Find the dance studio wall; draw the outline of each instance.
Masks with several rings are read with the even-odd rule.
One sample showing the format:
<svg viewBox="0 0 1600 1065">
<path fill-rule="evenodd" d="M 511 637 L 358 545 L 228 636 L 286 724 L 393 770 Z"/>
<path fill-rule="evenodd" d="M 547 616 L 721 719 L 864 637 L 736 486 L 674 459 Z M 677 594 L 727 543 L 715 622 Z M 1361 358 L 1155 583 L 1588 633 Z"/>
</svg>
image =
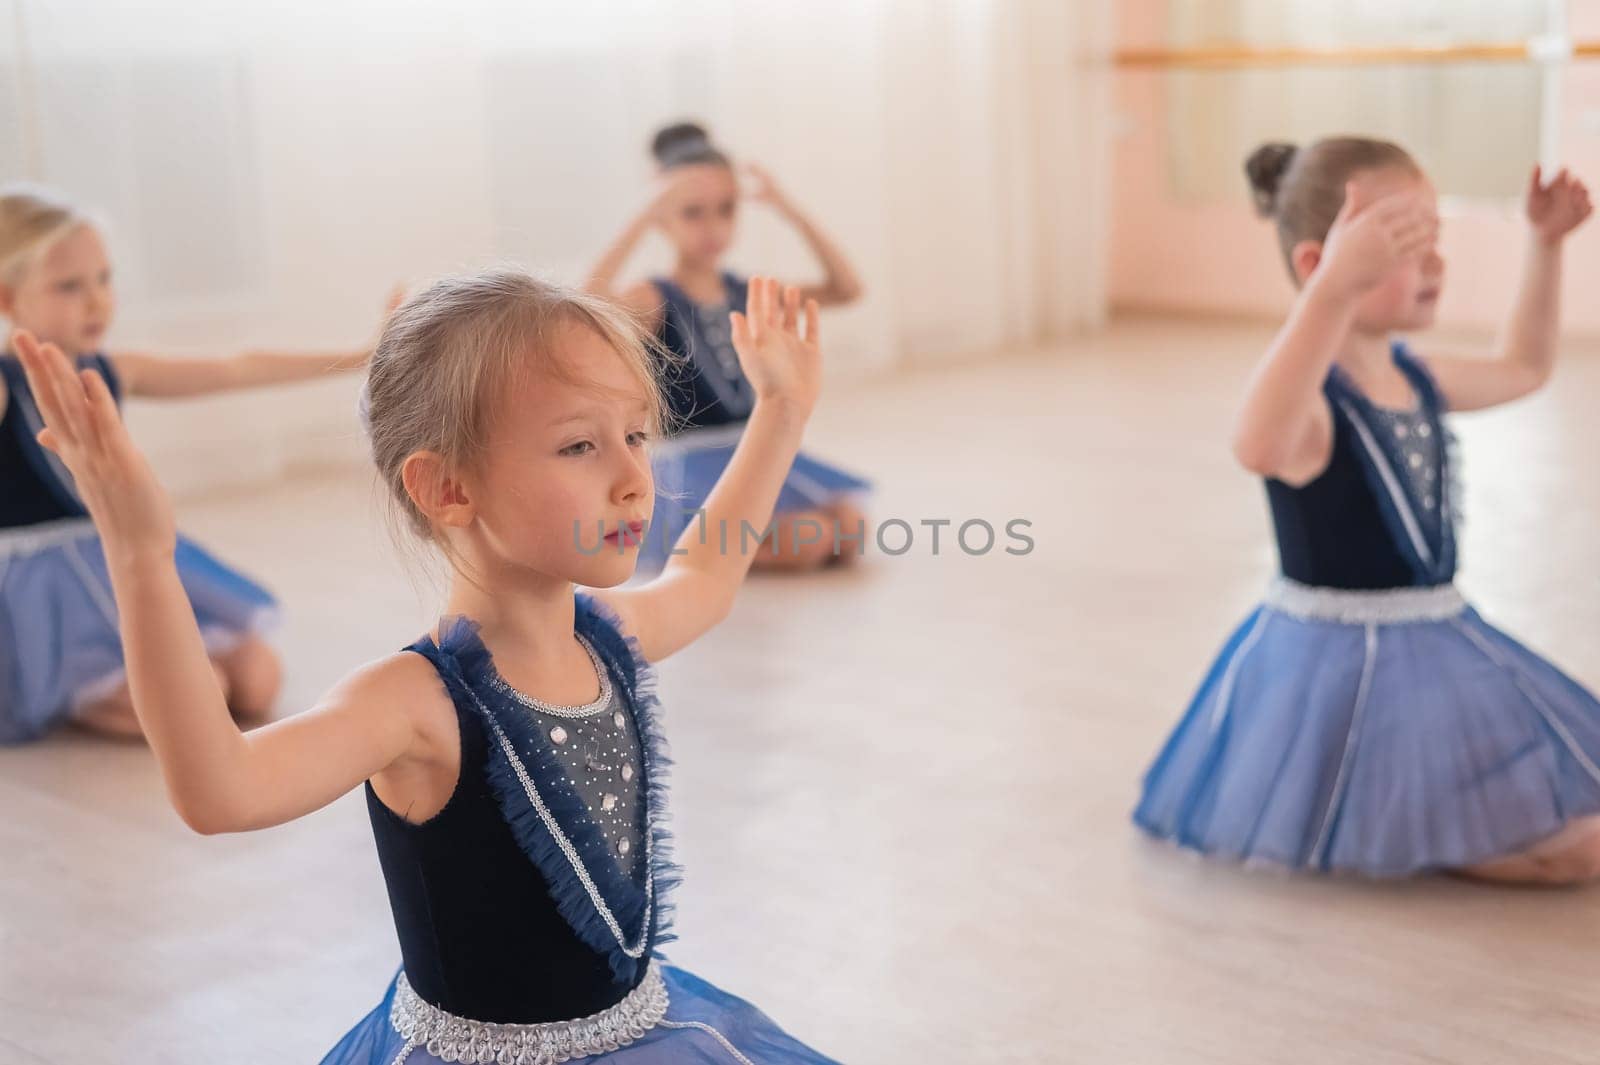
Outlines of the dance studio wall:
<svg viewBox="0 0 1600 1065">
<path fill-rule="evenodd" d="M 271 5 L 154 0 L 134 6 L 103 0 L 0 0 L 0 61 L 0 181 L 24 177 L 60 187 L 108 218 L 123 302 L 112 345 L 177 353 L 357 345 L 369 336 L 389 284 L 507 260 L 572 283 L 649 193 L 648 135 L 660 122 L 699 116 L 737 156 L 763 162 L 848 250 L 866 279 L 867 299 L 826 319 L 830 375 L 840 384 L 897 367 L 1009 349 L 1097 324 L 1105 308 L 1106 80 L 1079 59 L 1110 47 L 1110 4 L 1014 0 L 932 5 L 916 0 L 759 5 L 725 0 L 622 0 L 581 6 L 557 0 L 475 0 L 447 5 L 410 0 L 297 0 Z M 359 457 L 354 378 L 259 395 L 129 408 L 129 422 L 177 492 L 274 474 L 298 463 Z M 785 227 L 751 206 L 732 263 L 796 278 L 813 272 L 802 245 Z M 667 264 L 658 242 L 639 265 Z"/>
<path fill-rule="evenodd" d="M 1205 203 L 1188 203 L 1173 191 L 1166 123 L 1170 108 L 1166 75 L 1148 72 L 1122 72 L 1115 77 L 1117 124 L 1113 150 L 1114 198 L 1109 276 L 1110 298 L 1114 311 L 1172 313 L 1270 318 L 1281 315 L 1292 298 L 1270 225 L 1254 216 L 1241 172 L 1233 196 Z M 1448 271 L 1439 324 L 1472 335 L 1496 328 L 1508 312 L 1516 290 L 1525 232 L 1516 204 L 1508 201 L 1448 203 L 1441 245 Z M 1571 63 L 1563 79 L 1559 114 L 1561 158 L 1595 186 L 1600 184 L 1600 62 Z M 1600 227 L 1590 225 L 1574 236 L 1569 245 L 1565 279 L 1564 326 L 1569 337 L 1600 337 L 1600 303 L 1589 296 L 1600 275 Z M 1165 0 L 1130 0 L 1118 6 L 1117 39 L 1125 47 L 1165 44 Z M 1569 29 L 1574 38 L 1600 37 L 1600 4 L 1570 4 Z"/>
</svg>

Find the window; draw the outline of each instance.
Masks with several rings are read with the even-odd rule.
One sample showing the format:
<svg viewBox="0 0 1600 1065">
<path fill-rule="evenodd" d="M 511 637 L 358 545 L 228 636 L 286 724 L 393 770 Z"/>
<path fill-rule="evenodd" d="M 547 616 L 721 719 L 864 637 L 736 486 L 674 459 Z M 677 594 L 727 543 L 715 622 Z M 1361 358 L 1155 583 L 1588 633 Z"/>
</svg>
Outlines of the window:
<svg viewBox="0 0 1600 1065">
<path fill-rule="evenodd" d="M 1541 156 L 1544 110 L 1558 106 L 1556 86 L 1543 63 L 1503 61 L 1331 67 L 1281 66 L 1233 70 L 1183 70 L 1168 75 L 1172 179 L 1179 198 L 1195 203 L 1240 195 L 1242 161 L 1255 146 L 1270 139 L 1304 143 L 1329 134 L 1358 133 L 1397 141 L 1418 157 L 1445 196 L 1475 198 L 1515 197 L 1525 183 L 1529 166 Z M 1318 48 L 1517 43 L 1563 34 L 1563 4 L 1541 0 L 1349 0 L 1336 4 L 1318 0 L 1169 0 L 1168 33 L 1173 48 L 1224 44 Z M 1560 72 L 1559 58 L 1547 69 Z"/>
</svg>

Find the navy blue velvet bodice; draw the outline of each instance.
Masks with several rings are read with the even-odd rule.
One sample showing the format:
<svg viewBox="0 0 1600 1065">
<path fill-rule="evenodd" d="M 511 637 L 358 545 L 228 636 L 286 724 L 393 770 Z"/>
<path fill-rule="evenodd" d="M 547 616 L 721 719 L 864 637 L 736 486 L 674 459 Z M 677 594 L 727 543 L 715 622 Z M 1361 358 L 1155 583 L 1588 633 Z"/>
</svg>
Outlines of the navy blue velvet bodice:
<svg viewBox="0 0 1600 1065">
<path fill-rule="evenodd" d="M 0 425 L 0 528 L 10 528 L 87 515 L 72 489 L 64 468 L 36 442 L 36 434 L 42 427 L 20 362 L 12 354 L 0 354 L 0 374 L 10 395 Z M 110 359 L 99 353 L 78 358 L 79 369 L 95 369 L 103 375 L 114 397 L 121 401 L 120 383 Z"/>
<path fill-rule="evenodd" d="M 737 361 L 728 322 L 728 311 L 745 309 L 749 283 L 731 273 L 722 275 L 726 301 L 714 307 L 695 303 L 679 286 L 665 278 L 653 282 L 664 302 L 663 317 L 658 339 L 673 358 L 663 366 L 662 383 L 673 432 L 743 422 L 753 410 L 754 392 Z"/>
<path fill-rule="evenodd" d="M 485 772 L 488 738 L 479 715 L 456 705 L 462 745 L 458 787 L 442 811 L 423 824 L 411 824 L 388 809 L 367 784 L 368 811 L 392 909 L 405 972 L 414 989 L 426 1001 L 461 1016 L 500 1023 L 538 1023 L 588 1016 L 611 1006 L 631 988 L 617 986 L 604 956 L 582 943 L 554 905 L 550 888 L 518 845 L 500 811 Z"/>
<path fill-rule="evenodd" d="M 614 861 L 616 838 L 606 836 L 601 811 L 585 808 L 552 753 L 550 725 L 531 717 L 499 679 L 474 627 L 460 622 L 436 643 L 425 638 L 409 648 L 433 662 L 453 701 L 461 740 L 460 768 L 455 790 L 441 811 L 421 824 L 409 822 L 385 806 L 368 783 L 365 796 L 407 977 L 422 999 L 458 1015 L 485 1022 L 531 1024 L 587 1017 L 614 1005 L 643 980 L 649 955 L 668 936 L 660 897 L 676 880 L 663 856 L 664 833 L 652 827 L 653 860 Z M 612 622 L 579 596 L 578 628 L 616 683 L 616 717 L 639 741 L 639 767 L 625 772 L 660 807 L 647 681 Z M 627 957 L 605 921 L 611 918 L 637 951 Z M 523 773 L 540 796 L 539 806 L 526 796 Z M 560 727 L 576 733 L 583 726 L 571 720 Z M 595 899 L 609 905 L 604 920 Z"/>
<path fill-rule="evenodd" d="M 1303 584 L 1344 589 L 1376 589 L 1444 584 L 1454 578 L 1456 560 L 1448 454 L 1442 397 L 1424 367 L 1396 344 L 1394 359 L 1415 388 L 1425 427 L 1437 436 L 1427 461 L 1435 466 L 1428 481 L 1437 485 L 1438 498 L 1424 498 L 1407 475 L 1406 463 L 1423 461 L 1393 436 L 1392 424 L 1337 367 L 1330 375 L 1324 391 L 1332 413 L 1334 440 L 1329 464 L 1319 476 L 1299 488 L 1269 478 L 1266 488 L 1283 575 Z"/>
</svg>

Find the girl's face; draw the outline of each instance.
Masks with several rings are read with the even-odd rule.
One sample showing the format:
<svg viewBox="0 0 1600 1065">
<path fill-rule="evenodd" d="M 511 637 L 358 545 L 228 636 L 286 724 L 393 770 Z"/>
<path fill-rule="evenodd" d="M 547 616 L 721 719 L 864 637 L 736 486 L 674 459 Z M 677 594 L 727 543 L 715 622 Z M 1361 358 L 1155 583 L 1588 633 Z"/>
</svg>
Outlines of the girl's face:
<svg viewBox="0 0 1600 1065">
<path fill-rule="evenodd" d="M 1434 324 L 1446 266 L 1435 244 L 1419 256 L 1407 260 L 1396 266 L 1382 283 L 1367 293 L 1357 308 L 1357 321 L 1362 328 L 1374 332 L 1391 332 L 1421 329 Z M 1405 169 L 1391 168 L 1359 174 L 1355 179 L 1358 203 L 1372 203 L 1383 196 L 1408 193 L 1420 195 L 1437 211 L 1437 192 L 1425 175 Z"/>
<path fill-rule="evenodd" d="M 491 432 L 486 457 L 477 471 L 463 481 L 479 542 L 495 561 L 496 571 L 524 570 L 590 587 L 611 587 L 631 578 L 654 501 L 654 486 L 648 450 L 650 405 L 643 384 L 605 338 L 587 326 L 571 323 L 557 338 L 557 349 L 570 371 L 565 378 L 548 373 L 527 374 L 502 397 L 505 414 Z"/>
<path fill-rule="evenodd" d="M 0 310 L 15 327 L 31 331 L 41 340 L 54 343 L 70 357 L 100 351 L 116 306 L 110 264 L 102 238 L 92 226 L 81 224 L 49 246 L 41 258 L 27 270 L 16 287 L 0 286 Z"/>
<path fill-rule="evenodd" d="M 731 245 L 735 232 L 740 194 L 737 180 L 732 170 L 726 166 L 710 164 L 695 164 L 671 170 L 662 177 L 670 186 L 662 209 L 662 228 L 681 258 L 693 264 L 707 266 L 714 265 Z"/>
</svg>

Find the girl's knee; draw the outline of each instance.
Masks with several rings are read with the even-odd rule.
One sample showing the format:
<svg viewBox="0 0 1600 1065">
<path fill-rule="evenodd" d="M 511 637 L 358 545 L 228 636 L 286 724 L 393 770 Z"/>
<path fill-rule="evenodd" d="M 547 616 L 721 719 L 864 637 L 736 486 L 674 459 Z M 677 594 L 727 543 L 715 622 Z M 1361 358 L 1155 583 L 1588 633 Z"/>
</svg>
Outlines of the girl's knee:
<svg viewBox="0 0 1600 1065">
<path fill-rule="evenodd" d="M 818 511 L 796 516 L 781 522 L 775 534 L 780 564 L 796 569 L 812 569 L 820 567 L 835 554 L 835 524 L 828 512 Z"/>
<path fill-rule="evenodd" d="M 283 673 L 281 660 L 271 646 L 258 637 L 252 637 L 215 661 L 230 707 L 237 713 L 248 716 L 264 715 L 272 708 L 281 687 Z"/>
<path fill-rule="evenodd" d="M 834 527 L 835 541 L 831 554 L 836 557 L 840 564 L 849 565 L 864 557 L 870 543 L 870 534 L 865 513 L 848 500 L 838 500 L 828 510 Z"/>
<path fill-rule="evenodd" d="M 133 706 L 130 691 L 125 687 L 113 694 L 86 704 L 76 710 L 72 721 L 81 728 L 105 736 L 124 739 L 143 739 L 143 733 Z"/>
</svg>

